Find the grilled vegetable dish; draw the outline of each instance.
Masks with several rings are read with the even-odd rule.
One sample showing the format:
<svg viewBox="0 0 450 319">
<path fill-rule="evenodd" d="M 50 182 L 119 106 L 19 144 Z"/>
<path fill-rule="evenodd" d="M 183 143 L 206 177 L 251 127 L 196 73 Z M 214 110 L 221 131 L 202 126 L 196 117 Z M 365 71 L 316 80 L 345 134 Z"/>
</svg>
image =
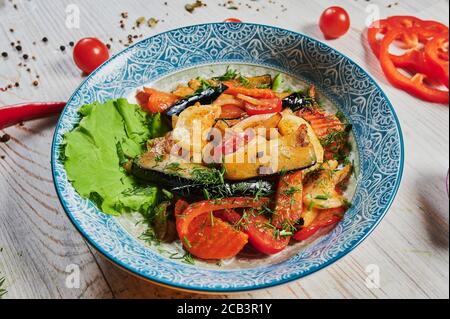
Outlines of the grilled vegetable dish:
<svg viewBox="0 0 450 319">
<path fill-rule="evenodd" d="M 188 255 L 204 260 L 232 259 L 245 249 L 253 249 L 265 255 L 281 253 L 291 242 L 308 240 L 331 229 L 342 219 L 350 204 L 344 193 L 353 170 L 349 155 L 351 151 L 349 140 L 351 126 L 344 121 L 342 116 L 325 111 L 318 102 L 314 86 L 304 92 L 284 89 L 283 75 L 266 75 L 247 77 L 229 68 L 224 75 L 208 79 L 196 78 L 168 93 L 146 86 L 136 92 L 137 106 L 124 99 L 82 106 L 80 112 L 81 120 L 79 126 L 65 135 L 65 148 L 62 152 L 68 177 L 80 195 L 93 201 L 103 212 L 114 215 L 140 212 L 148 225 L 146 236 L 157 242 L 181 242 Z"/>
</svg>

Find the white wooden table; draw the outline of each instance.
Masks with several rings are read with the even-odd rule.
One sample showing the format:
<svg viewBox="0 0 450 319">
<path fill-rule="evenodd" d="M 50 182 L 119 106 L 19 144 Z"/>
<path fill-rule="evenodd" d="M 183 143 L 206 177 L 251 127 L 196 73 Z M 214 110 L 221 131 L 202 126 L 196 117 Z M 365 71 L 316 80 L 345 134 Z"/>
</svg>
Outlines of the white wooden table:
<svg viewBox="0 0 450 319">
<path fill-rule="evenodd" d="M 345 1 L 293 0 L 254 1 L 238 0 L 239 10 L 224 9 L 221 5 L 226 1 L 206 0 L 207 6 L 191 14 L 183 9 L 188 0 L 138 0 L 109 1 L 105 0 L 0 0 L 0 52 L 6 51 L 10 54 L 6 60 L 0 56 L 0 87 L 16 82 L 20 82 L 20 87 L 0 93 L 0 106 L 29 101 L 43 101 L 66 100 L 83 79 L 72 61 L 69 47 L 63 54 L 58 47 L 85 36 L 94 36 L 107 40 L 113 37 L 112 52 L 118 52 L 122 47 L 116 39 L 126 39 L 132 24 L 139 16 L 154 17 L 161 21 L 155 28 L 141 27 L 140 33 L 149 36 L 183 25 L 221 21 L 232 16 L 246 21 L 276 25 L 307 34 L 322 40 L 317 21 L 324 8 L 335 3 L 345 6 L 353 18 L 351 31 L 343 38 L 330 42 L 332 46 L 349 56 L 371 73 L 389 96 L 399 116 L 405 137 L 406 157 L 404 177 L 399 193 L 392 208 L 374 233 L 349 255 L 326 269 L 291 284 L 271 289 L 235 295 L 239 298 L 449 298 L 449 202 L 445 187 L 445 179 L 449 165 L 449 107 L 425 103 L 391 87 L 382 75 L 378 62 L 368 50 L 364 36 L 365 21 L 369 14 L 365 11 L 368 5 L 377 4 L 382 17 L 398 14 L 412 14 L 424 18 L 447 22 L 449 17 L 448 0 L 382 1 L 349 0 Z M 55 194 L 50 171 L 50 149 L 56 118 L 31 122 L 5 130 L 11 137 L 9 143 L 0 143 L 0 276 L 6 276 L 7 298 L 195 298 L 208 296 L 177 292 L 151 284 L 130 275 L 111 264 L 85 242 L 67 218 Z M 80 265 L 81 283 L 79 288 L 67 288 L 66 284 L 68 265 Z M 67 13 L 75 9 L 68 4 L 75 4 L 80 11 L 80 28 L 71 29 L 66 26 Z M 379 267 L 381 285 L 372 289 L 365 284 L 372 265 Z M 18 67 L 18 63 L 24 62 L 9 44 L 21 40 L 23 52 L 31 55 L 26 67 Z M 125 31 L 120 28 L 120 12 L 128 11 L 129 16 Z M 36 74 L 40 75 L 38 88 L 32 85 Z M 49 40 L 46 45 L 40 40 L 45 36 Z"/>
</svg>

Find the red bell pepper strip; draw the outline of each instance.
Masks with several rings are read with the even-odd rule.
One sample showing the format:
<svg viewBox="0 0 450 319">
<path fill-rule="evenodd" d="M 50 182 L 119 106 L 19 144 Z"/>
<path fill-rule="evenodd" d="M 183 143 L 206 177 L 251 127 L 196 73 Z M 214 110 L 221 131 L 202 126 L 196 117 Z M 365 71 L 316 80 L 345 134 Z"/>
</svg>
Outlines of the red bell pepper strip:
<svg viewBox="0 0 450 319">
<path fill-rule="evenodd" d="M 229 88 L 223 93 L 231 95 L 236 96 L 240 94 L 248 96 L 259 99 L 272 99 L 277 97 L 276 93 L 270 89 L 249 88 L 242 86 L 237 86 L 236 83 L 229 81 L 223 83 Z"/>
<path fill-rule="evenodd" d="M 344 207 L 340 207 L 340 208 L 321 210 L 319 214 L 316 218 L 312 223 L 312 224 L 306 227 L 300 229 L 293 237 L 296 241 L 303 241 L 309 238 L 315 234 L 321 229 L 334 225 L 341 221 L 346 210 Z"/>
<path fill-rule="evenodd" d="M 272 221 L 274 226 L 280 229 L 285 229 L 290 226 L 294 226 L 300 218 L 303 207 L 303 171 L 298 171 L 281 176 L 277 191 L 275 211 Z"/>
</svg>

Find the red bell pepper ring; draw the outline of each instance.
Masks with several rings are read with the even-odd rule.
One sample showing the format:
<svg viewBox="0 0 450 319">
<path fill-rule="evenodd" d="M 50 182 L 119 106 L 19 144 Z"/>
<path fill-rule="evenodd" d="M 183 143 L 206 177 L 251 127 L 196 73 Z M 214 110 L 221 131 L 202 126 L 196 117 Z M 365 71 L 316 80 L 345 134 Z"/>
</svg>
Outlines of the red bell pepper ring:
<svg viewBox="0 0 450 319">
<path fill-rule="evenodd" d="M 397 68 L 391 57 L 389 50 L 391 44 L 403 34 L 408 33 L 412 34 L 415 33 L 419 39 L 424 31 L 416 28 L 414 29 L 400 29 L 389 32 L 382 41 L 380 51 L 380 58 L 381 66 L 388 80 L 395 86 L 406 91 L 411 94 L 424 100 L 435 103 L 449 103 L 449 92 L 437 89 L 430 86 L 425 82 L 427 75 L 420 73 L 416 73 L 413 77 L 409 77 L 401 73 Z"/>
<path fill-rule="evenodd" d="M 449 86 L 449 33 L 445 34 L 442 34 L 435 37 L 425 45 L 424 53 L 425 57 L 425 62 L 430 69 L 443 84 L 448 88 Z"/>
<path fill-rule="evenodd" d="M 378 37 L 379 34 L 385 35 L 392 30 L 419 28 L 432 34 L 444 34 L 449 32 L 448 27 L 441 23 L 436 21 L 424 21 L 418 18 L 411 16 L 393 16 L 386 19 L 378 20 L 372 23 L 372 24 L 368 29 L 368 41 L 374 54 L 379 57 L 381 41 Z M 413 33 L 407 33 L 405 32 L 399 36 L 398 40 L 401 42 L 404 49 L 414 49 L 419 43 L 419 39 L 417 34 Z M 392 56 L 394 63 L 397 63 L 395 56 Z M 406 57 L 402 58 L 406 60 Z"/>
<path fill-rule="evenodd" d="M 321 210 L 319 214 L 316 219 L 312 223 L 312 224 L 306 227 L 300 229 L 293 237 L 296 241 L 302 241 L 306 240 L 315 234 L 320 230 L 327 227 L 334 225 L 341 221 L 346 210 L 343 206 L 339 208 L 333 209 Z"/>
<path fill-rule="evenodd" d="M 216 212 L 216 216 L 228 222 L 241 230 L 247 234 L 249 238 L 248 241 L 255 249 L 264 254 L 269 255 L 277 254 L 286 248 L 290 241 L 290 236 L 277 236 L 277 230 L 272 226 L 270 224 L 269 220 L 264 216 L 247 212 L 245 217 L 233 210 L 228 210 L 224 211 Z"/>
</svg>

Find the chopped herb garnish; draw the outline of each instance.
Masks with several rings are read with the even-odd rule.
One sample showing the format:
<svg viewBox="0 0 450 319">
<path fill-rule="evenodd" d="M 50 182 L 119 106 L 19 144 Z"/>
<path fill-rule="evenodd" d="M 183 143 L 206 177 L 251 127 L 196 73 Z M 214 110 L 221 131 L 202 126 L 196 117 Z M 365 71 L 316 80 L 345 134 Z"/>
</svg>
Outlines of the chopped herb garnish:
<svg viewBox="0 0 450 319">
<path fill-rule="evenodd" d="M 192 248 L 192 246 L 190 242 L 186 236 L 184 236 L 183 240 L 186 245 L 188 248 Z"/>
<path fill-rule="evenodd" d="M 226 81 L 235 80 L 240 74 L 235 70 L 228 67 L 225 74 L 221 76 L 213 78 L 214 80 L 221 81 Z"/>
<path fill-rule="evenodd" d="M 288 189 L 283 193 L 287 196 L 290 196 L 295 194 L 301 192 L 301 188 L 297 187 L 292 187 Z"/>
<path fill-rule="evenodd" d="M 214 227 L 214 216 L 212 210 L 210 213 L 210 217 L 211 227 Z"/>
<path fill-rule="evenodd" d="M 168 170 L 175 171 L 179 171 L 183 169 L 180 167 L 180 163 L 173 162 L 175 163 L 170 163 L 165 166 L 165 169 Z"/>
</svg>

